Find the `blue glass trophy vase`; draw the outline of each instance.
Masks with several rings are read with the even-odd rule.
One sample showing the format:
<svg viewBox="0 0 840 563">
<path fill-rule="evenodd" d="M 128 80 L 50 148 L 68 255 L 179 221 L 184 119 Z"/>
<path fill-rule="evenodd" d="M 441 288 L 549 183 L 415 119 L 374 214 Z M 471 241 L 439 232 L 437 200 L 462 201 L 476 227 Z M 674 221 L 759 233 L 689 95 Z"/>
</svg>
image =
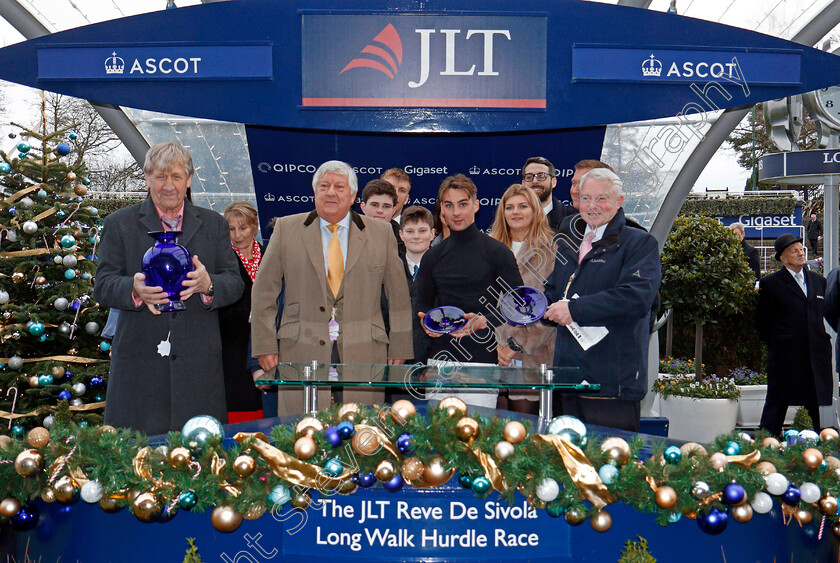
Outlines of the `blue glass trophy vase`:
<svg viewBox="0 0 840 563">
<path fill-rule="evenodd" d="M 150 287 L 159 286 L 167 293 L 170 301 L 168 304 L 155 306 L 157 310 L 164 312 L 180 311 L 186 309 L 186 305 L 179 298 L 179 294 L 183 289 L 182 284 L 187 278 L 187 274 L 193 270 L 191 255 L 187 249 L 176 242 L 182 231 L 157 231 L 147 233 L 157 242 L 145 252 L 142 262 L 142 270 L 146 277 L 145 284 Z"/>
</svg>

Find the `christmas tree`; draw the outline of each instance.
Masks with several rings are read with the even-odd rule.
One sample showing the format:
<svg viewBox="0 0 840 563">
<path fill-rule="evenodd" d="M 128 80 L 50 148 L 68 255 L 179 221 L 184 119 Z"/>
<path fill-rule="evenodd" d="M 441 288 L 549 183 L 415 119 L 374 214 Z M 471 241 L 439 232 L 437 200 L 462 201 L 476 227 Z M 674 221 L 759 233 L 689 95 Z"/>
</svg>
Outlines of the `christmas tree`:
<svg viewBox="0 0 840 563">
<path fill-rule="evenodd" d="M 51 425 L 59 401 L 68 401 L 72 419 L 82 425 L 101 422 L 108 368 L 108 342 L 99 336 L 108 315 L 92 298 L 100 222 L 99 212 L 85 196 L 89 182 L 84 164 L 69 165 L 61 159 L 71 153 L 76 135 L 68 128 L 50 132 L 38 132 L 13 124 L 22 130 L 13 155 L 0 150 L 0 433 L 21 437 L 28 428 Z"/>
</svg>

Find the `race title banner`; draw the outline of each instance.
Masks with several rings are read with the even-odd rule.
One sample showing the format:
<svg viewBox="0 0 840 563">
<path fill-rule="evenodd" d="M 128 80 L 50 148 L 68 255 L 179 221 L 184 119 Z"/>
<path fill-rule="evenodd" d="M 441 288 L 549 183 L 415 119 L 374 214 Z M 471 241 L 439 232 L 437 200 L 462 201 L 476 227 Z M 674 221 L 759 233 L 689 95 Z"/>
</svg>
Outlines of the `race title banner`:
<svg viewBox="0 0 840 563">
<path fill-rule="evenodd" d="M 336 107 L 439 107 L 544 109 L 546 105 L 546 52 L 547 20 L 545 16 L 396 15 L 310 14 L 302 15 L 302 105 Z"/>
<path fill-rule="evenodd" d="M 248 45 L 214 44 L 158 44 L 154 45 L 116 44 L 81 46 L 57 45 L 37 48 L 39 80 L 145 80 L 154 79 L 177 80 L 216 80 L 225 79 L 248 80 L 270 80 L 273 76 L 271 43 Z"/>
</svg>

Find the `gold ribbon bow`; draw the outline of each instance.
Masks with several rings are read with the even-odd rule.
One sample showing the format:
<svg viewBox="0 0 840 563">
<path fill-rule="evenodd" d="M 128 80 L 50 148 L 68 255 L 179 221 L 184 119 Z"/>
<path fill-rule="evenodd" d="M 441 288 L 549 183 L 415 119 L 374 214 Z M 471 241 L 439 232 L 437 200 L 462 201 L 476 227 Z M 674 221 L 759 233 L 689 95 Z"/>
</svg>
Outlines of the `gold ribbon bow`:
<svg viewBox="0 0 840 563">
<path fill-rule="evenodd" d="M 478 447 L 471 451 L 473 451 L 484 471 L 485 475 L 489 480 L 494 489 L 498 492 L 502 493 L 508 490 L 508 487 L 504 479 L 493 458 L 479 449 Z"/>
<path fill-rule="evenodd" d="M 558 452 L 562 459 L 563 463 L 573 482 L 591 504 L 598 508 L 602 508 L 616 500 L 601 480 L 597 472 L 586 457 L 580 448 L 556 435 L 549 435 L 535 434 L 534 438 L 545 442 L 553 446 Z"/>
<path fill-rule="evenodd" d="M 220 476 L 226 464 L 226 460 L 220 457 L 214 450 L 211 462 L 211 473 L 216 476 Z M 219 486 L 235 498 L 239 496 L 242 493 L 239 489 L 232 485 L 224 479 L 221 479 Z"/>
<path fill-rule="evenodd" d="M 738 464 L 746 468 L 749 468 L 760 460 L 761 454 L 759 450 L 755 450 L 750 453 L 742 455 L 727 455 L 726 458 L 729 463 L 733 463 Z"/>
</svg>

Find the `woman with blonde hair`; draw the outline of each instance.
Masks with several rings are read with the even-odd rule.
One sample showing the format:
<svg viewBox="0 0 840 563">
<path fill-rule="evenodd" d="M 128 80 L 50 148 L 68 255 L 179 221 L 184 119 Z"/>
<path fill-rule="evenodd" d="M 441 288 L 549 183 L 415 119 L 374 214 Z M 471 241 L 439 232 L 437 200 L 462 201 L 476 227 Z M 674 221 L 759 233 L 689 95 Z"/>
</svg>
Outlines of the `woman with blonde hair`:
<svg viewBox="0 0 840 563">
<path fill-rule="evenodd" d="M 491 236 L 508 246 L 515 255 L 524 284 L 542 290 L 545 282 L 553 269 L 555 256 L 554 234 L 549 225 L 536 194 L 531 188 L 518 184 L 513 184 L 506 190 L 501 199 L 492 228 Z M 542 364 L 553 365 L 556 328 L 538 322 L 528 326 L 501 325 L 497 330 L 497 355 L 500 366 L 538 367 Z M 508 409 L 534 414 L 538 411 L 538 393 L 534 391 L 508 391 Z"/>
</svg>

